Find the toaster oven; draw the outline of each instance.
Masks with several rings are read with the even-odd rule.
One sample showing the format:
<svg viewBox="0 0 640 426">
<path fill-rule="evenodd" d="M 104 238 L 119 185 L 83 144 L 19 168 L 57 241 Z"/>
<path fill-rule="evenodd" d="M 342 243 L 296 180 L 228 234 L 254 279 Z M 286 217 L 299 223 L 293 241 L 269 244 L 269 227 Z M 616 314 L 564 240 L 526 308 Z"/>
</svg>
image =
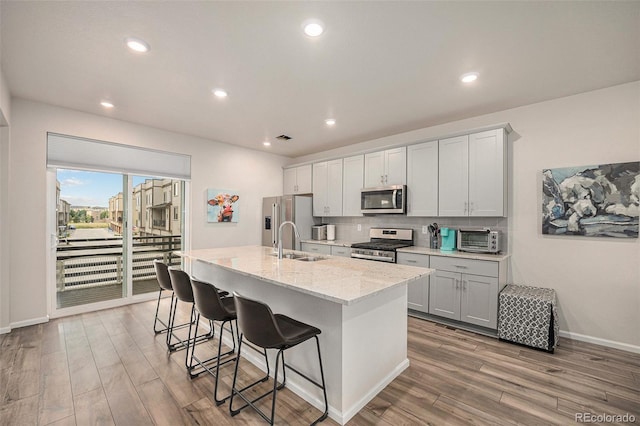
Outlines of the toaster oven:
<svg viewBox="0 0 640 426">
<path fill-rule="evenodd" d="M 501 251 L 500 232 L 486 228 L 482 229 L 458 229 L 457 248 L 460 251 L 482 253 L 498 253 Z"/>
</svg>

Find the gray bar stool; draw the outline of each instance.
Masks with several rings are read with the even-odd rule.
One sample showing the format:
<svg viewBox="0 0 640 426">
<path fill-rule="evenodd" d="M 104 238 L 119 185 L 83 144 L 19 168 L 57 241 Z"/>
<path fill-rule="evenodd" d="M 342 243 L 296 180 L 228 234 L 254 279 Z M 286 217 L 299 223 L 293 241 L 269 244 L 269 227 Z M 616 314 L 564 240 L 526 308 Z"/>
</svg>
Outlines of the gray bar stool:
<svg viewBox="0 0 640 426">
<path fill-rule="evenodd" d="M 174 293 L 176 297 L 176 303 L 174 307 L 169 325 L 169 345 L 174 338 L 178 341 L 174 344 L 180 347 L 186 349 L 185 364 L 188 372 L 192 371 L 189 363 L 190 351 L 195 344 L 212 339 L 214 330 L 213 325 L 210 320 L 210 331 L 205 334 L 191 336 L 192 327 L 195 322 L 195 303 L 191 284 L 191 280 L 188 274 L 180 269 L 173 267 L 168 268 Z M 180 301 L 189 304 L 191 308 L 190 313 L 190 319 L 187 338 L 183 339 L 175 334 L 173 326 L 177 310 L 177 302 Z"/>
<path fill-rule="evenodd" d="M 170 331 L 169 326 L 175 306 L 177 302 L 173 289 L 168 269 L 168 266 L 158 259 L 154 259 L 153 262 L 157 280 L 160 288 L 158 298 L 154 322 L 154 334 L 167 333 L 166 343 L 169 350 L 172 351 L 176 350 L 176 345 L 170 345 Z M 163 291 L 167 291 L 171 292 L 171 296 L 168 319 L 166 323 L 159 318 L 159 310 Z M 189 326 L 189 323 L 184 323 L 173 327 L 173 329 L 183 328 Z M 158 328 L 158 324 L 165 328 Z"/>
<path fill-rule="evenodd" d="M 237 390 L 236 385 L 240 356 L 236 357 L 236 362 L 232 387 L 232 392 L 229 409 L 232 417 L 250 405 L 260 416 L 270 424 L 274 424 L 277 391 L 285 387 L 286 379 L 286 367 L 319 388 L 323 391 L 325 409 L 322 415 L 311 424 L 314 425 L 326 419 L 328 412 L 328 404 L 318 336 L 322 332 L 317 328 L 281 314 L 273 314 L 269 306 L 259 301 L 242 296 L 234 292 L 234 297 L 236 304 L 237 318 L 240 334 L 238 351 L 240 355 L 244 337 L 249 342 L 261 348 L 268 349 L 277 349 L 276 364 L 273 389 L 251 400 L 241 392 L 248 388 Z M 306 341 L 315 337 L 322 383 L 321 384 L 286 363 L 284 357 L 284 351 Z M 253 404 L 264 397 L 273 393 L 271 411 L 270 418 Z M 236 394 L 246 403 L 237 409 L 233 409 L 233 399 Z M 280 357 L 282 361 L 283 380 L 281 386 L 277 383 Z"/>
<path fill-rule="evenodd" d="M 234 361 L 236 357 L 229 357 L 221 362 L 221 358 L 234 354 L 236 349 L 236 333 L 234 333 L 233 322 L 236 322 L 236 311 L 234 301 L 232 297 L 221 297 L 219 291 L 214 285 L 193 279 L 191 279 L 191 282 L 197 315 L 196 318 L 194 335 L 197 335 L 199 321 L 201 316 L 211 321 L 217 321 L 221 322 L 217 354 L 209 359 L 202 360 L 195 355 L 195 346 L 191 352 L 191 359 L 189 365 L 191 378 L 196 377 L 206 371 L 215 378 L 214 393 L 214 398 L 216 405 L 220 405 L 228 399 L 230 395 L 222 399 L 218 398 L 219 369 L 221 365 Z M 225 324 L 230 324 L 230 331 L 233 343 L 233 348 L 225 353 L 221 353 L 222 349 L 222 340 Z M 207 364 L 214 360 L 216 361 L 215 368 L 215 373 Z M 196 366 L 202 367 L 202 371 L 195 373 L 193 372 Z"/>
</svg>

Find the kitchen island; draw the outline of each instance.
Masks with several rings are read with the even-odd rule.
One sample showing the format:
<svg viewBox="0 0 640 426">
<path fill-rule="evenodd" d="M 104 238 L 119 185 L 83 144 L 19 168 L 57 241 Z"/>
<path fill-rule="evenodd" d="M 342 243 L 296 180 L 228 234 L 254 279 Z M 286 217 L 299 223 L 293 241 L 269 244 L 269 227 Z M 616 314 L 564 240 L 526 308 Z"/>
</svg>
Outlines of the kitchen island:
<svg viewBox="0 0 640 426">
<path fill-rule="evenodd" d="M 407 354 L 407 284 L 431 273 L 431 269 L 331 256 L 326 256 L 314 261 L 298 259 L 277 259 L 270 248 L 258 246 L 237 247 L 195 250 L 178 253 L 186 259 L 186 266 L 193 276 L 231 292 L 236 291 L 246 296 L 260 300 L 270 305 L 274 313 L 281 313 L 315 326 L 322 330 L 320 339 L 329 404 L 329 416 L 343 425 L 409 365 Z M 303 344 L 287 351 L 287 361 L 318 381 L 319 375 L 315 345 Z M 316 407 L 322 407 L 322 396 L 319 390 L 293 374 L 288 374 L 287 387 Z M 251 351 L 243 352 L 244 356 L 265 371 L 264 360 Z"/>
</svg>

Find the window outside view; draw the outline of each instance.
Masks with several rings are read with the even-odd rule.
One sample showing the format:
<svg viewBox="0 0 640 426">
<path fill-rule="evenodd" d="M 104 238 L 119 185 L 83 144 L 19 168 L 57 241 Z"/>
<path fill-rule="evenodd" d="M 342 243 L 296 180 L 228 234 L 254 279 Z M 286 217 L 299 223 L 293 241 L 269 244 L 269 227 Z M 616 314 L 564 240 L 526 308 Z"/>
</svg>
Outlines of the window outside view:
<svg viewBox="0 0 640 426">
<path fill-rule="evenodd" d="M 126 268 L 126 240 L 123 246 L 126 214 L 123 188 L 124 176 L 120 174 L 58 169 L 56 184 L 56 208 L 58 239 L 56 258 L 56 308 L 62 308 L 127 297 Z M 133 189 L 129 203 L 132 214 L 132 257 L 131 262 L 133 295 L 157 291 L 158 287 L 153 266 L 153 259 L 161 259 L 169 265 L 180 265 L 180 260 L 172 251 L 181 249 L 183 182 L 179 180 L 132 176 Z"/>
</svg>

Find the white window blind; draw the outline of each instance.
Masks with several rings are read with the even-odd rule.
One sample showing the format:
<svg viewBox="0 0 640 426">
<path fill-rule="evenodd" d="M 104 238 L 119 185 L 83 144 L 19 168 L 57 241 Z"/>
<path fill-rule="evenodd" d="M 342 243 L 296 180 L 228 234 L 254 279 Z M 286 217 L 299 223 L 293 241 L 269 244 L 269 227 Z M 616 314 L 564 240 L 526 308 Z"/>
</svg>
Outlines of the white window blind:
<svg viewBox="0 0 640 426">
<path fill-rule="evenodd" d="M 79 169 L 106 172 L 128 173 L 137 175 L 189 180 L 191 176 L 191 156 L 187 155 L 148 149 L 51 133 L 49 133 L 47 140 L 47 165 L 50 167 Z"/>
</svg>

